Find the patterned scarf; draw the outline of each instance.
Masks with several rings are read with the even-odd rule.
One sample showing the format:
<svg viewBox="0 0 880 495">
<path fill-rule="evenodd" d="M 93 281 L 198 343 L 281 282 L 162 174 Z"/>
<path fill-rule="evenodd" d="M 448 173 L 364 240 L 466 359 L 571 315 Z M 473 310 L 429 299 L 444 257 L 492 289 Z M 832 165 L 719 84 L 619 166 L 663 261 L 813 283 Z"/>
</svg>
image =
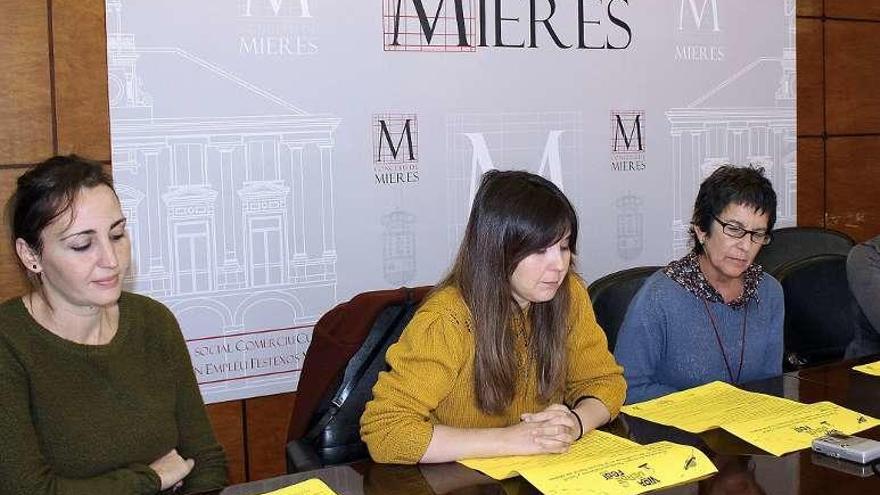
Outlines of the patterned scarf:
<svg viewBox="0 0 880 495">
<path fill-rule="evenodd" d="M 670 262 L 664 269 L 664 273 L 697 297 L 710 302 L 723 302 L 723 297 L 708 281 L 700 268 L 698 255 L 692 251 L 681 259 Z M 764 275 L 762 266 L 752 263 L 743 274 L 743 293 L 737 298 L 726 304 L 735 309 L 741 309 L 752 297 L 757 301 L 757 288 Z"/>
</svg>

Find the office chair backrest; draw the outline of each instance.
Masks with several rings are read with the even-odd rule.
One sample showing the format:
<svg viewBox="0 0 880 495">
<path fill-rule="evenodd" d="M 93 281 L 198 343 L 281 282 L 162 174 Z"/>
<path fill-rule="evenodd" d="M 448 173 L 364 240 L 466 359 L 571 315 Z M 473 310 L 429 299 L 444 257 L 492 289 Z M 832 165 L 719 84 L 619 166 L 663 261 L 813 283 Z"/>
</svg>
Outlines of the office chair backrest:
<svg viewBox="0 0 880 495">
<path fill-rule="evenodd" d="M 819 254 L 839 254 L 846 255 L 855 243 L 853 239 L 844 233 L 829 229 L 814 227 L 789 227 L 773 230 L 773 243 L 762 248 L 756 259 L 756 263 L 760 264 L 766 272 L 776 276 L 780 268 L 785 264 Z"/>
<path fill-rule="evenodd" d="M 385 354 L 388 347 L 396 341 L 430 287 L 420 287 L 367 292 L 358 294 L 348 302 L 340 304 L 324 315 L 314 327 L 312 340 L 304 361 L 293 412 L 288 429 L 288 472 L 294 472 L 348 462 L 367 457 L 366 447 L 360 440 L 359 421 L 366 403 L 372 396 L 372 388 L 380 371 L 386 369 Z"/>
<path fill-rule="evenodd" d="M 784 345 L 785 349 L 784 366 L 788 371 L 843 358 L 847 346 L 852 339 L 856 325 L 854 307 L 856 303 L 847 283 L 846 268 L 846 256 L 841 254 L 822 254 L 791 262 L 779 268 L 777 276 L 783 288 L 785 301 Z"/>
<path fill-rule="evenodd" d="M 626 314 L 630 302 L 648 277 L 662 267 L 656 266 L 646 266 L 627 269 L 604 276 L 591 284 L 588 289 L 598 323 L 606 333 L 609 349 L 613 351 L 617 334 Z"/>
</svg>

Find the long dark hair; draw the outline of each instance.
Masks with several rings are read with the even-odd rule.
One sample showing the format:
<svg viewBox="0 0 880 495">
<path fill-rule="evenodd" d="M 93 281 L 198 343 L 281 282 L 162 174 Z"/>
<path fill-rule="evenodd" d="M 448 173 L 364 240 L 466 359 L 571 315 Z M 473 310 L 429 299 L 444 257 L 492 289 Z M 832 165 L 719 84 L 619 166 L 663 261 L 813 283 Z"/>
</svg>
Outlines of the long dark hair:
<svg viewBox="0 0 880 495">
<path fill-rule="evenodd" d="M 522 310 L 513 298 L 510 279 L 519 262 L 529 255 L 554 244 L 568 234 L 571 253 L 575 255 L 578 230 L 577 216 L 570 202 L 556 185 L 540 176 L 522 171 L 502 171 L 492 170 L 484 174 L 474 200 L 469 219 L 455 262 L 449 274 L 440 286 L 453 286 L 458 288 L 471 314 L 471 323 L 476 345 L 474 367 L 474 387 L 478 407 L 488 414 L 498 413 L 510 406 L 517 384 L 517 360 L 513 322 L 516 316 L 529 317 L 532 329 L 527 346 L 530 360 L 535 366 L 540 399 L 547 401 L 562 387 L 567 364 L 564 351 L 568 330 L 569 293 L 568 282 L 569 272 L 552 301 L 530 304 L 528 315 L 522 315 Z"/>
</svg>

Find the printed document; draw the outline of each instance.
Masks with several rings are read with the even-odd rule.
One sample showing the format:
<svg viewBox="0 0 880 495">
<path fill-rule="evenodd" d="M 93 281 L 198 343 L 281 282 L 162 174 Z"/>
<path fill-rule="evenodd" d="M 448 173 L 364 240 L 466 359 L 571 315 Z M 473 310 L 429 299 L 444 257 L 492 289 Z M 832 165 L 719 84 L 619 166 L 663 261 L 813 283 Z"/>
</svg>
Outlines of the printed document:
<svg viewBox="0 0 880 495">
<path fill-rule="evenodd" d="M 696 433 L 719 427 L 744 440 L 774 455 L 780 455 L 809 447 L 813 439 L 826 434 L 832 430 L 850 434 L 877 426 L 880 422 L 876 419 L 828 402 L 807 405 L 786 399 L 753 392 L 744 391 L 724 382 L 713 382 L 708 384 L 648 401 L 623 407 L 621 411 L 629 415 Z"/>
<path fill-rule="evenodd" d="M 263 495 L 336 495 L 334 491 L 321 480 L 317 478 L 313 478 L 278 490 L 276 490 Z"/>
<path fill-rule="evenodd" d="M 880 361 L 875 362 L 857 366 L 853 367 L 854 370 L 862 372 L 871 375 L 876 376 L 880 376 Z"/>
<path fill-rule="evenodd" d="M 717 472 L 716 468 L 706 456 L 696 448 L 665 442 L 660 442 L 644 446 L 606 432 L 594 430 L 573 444 L 569 452 L 561 454 L 526 456 L 512 456 L 482 459 L 471 459 L 459 461 L 464 465 L 482 472 L 496 480 L 521 475 L 546 495 L 587 494 L 620 495 L 637 494 L 695 480 Z"/>
</svg>

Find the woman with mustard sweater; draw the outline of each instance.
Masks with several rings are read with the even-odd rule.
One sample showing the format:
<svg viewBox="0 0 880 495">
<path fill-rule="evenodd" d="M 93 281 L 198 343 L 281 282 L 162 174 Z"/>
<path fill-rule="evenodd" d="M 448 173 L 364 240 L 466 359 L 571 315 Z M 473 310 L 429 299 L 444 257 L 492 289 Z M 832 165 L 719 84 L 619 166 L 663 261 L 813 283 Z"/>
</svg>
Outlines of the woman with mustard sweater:
<svg viewBox="0 0 880 495">
<path fill-rule="evenodd" d="M 492 171 L 485 173 L 475 198 L 459 253 L 449 275 L 427 299 L 386 357 L 391 370 L 381 373 L 361 421 L 361 435 L 375 461 L 393 463 L 444 462 L 467 458 L 564 452 L 584 434 L 614 418 L 623 402 L 626 388 L 621 369 L 607 349 L 607 341 L 596 321 L 583 281 L 570 270 L 578 233 L 577 216 L 570 202 L 556 186 L 542 177 L 522 171 Z"/>
</svg>

